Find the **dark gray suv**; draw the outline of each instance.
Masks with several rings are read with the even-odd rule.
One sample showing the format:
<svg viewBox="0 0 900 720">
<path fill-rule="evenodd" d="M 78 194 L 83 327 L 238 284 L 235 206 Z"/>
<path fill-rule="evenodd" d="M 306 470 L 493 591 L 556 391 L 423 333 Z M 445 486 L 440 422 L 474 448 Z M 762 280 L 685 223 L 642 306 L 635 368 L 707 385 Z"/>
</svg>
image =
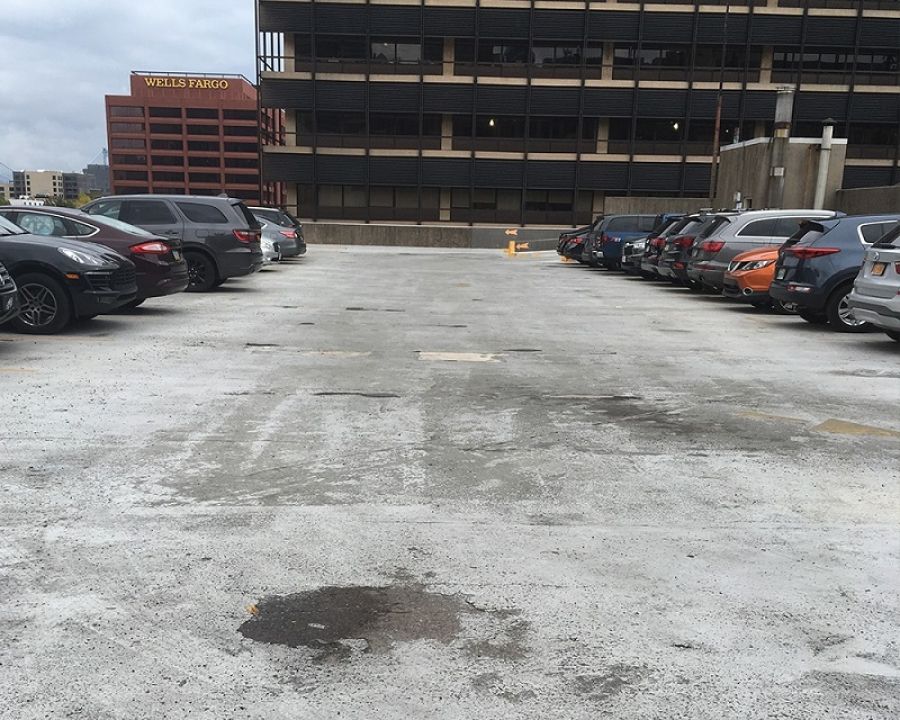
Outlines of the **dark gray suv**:
<svg viewBox="0 0 900 720">
<path fill-rule="evenodd" d="M 142 228 L 157 235 L 181 241 L 188 266 L 189 282 L 188 291 L 200 292 L 209 290 L 222 284 L 228 278 L 248 275 L 262 268 L 263 258 L 260 243 L 260 224 L 239 199 L 226 197 L 164 195 L 120 195 L 101 198 L 83 206 L 82 211 L 107 216 Z"/>
</svg>

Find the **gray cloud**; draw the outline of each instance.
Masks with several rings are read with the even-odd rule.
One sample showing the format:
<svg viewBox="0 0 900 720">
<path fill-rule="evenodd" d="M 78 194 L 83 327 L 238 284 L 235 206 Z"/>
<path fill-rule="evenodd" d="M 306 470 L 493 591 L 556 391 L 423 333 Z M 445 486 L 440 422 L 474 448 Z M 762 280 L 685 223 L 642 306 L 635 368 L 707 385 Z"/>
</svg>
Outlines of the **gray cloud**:
<svg viewBox="0 0 900 720">
<path fill-rule="evenodd" d="M 106 146 L 104 99 L 105 94 L 128 94 L 131 70 L 242 73 L 253 79 L 254 59 L 253 0 L 40 0 L 3 0 L 3 20 L 0 24 L 0 45 L 4 50 L 3 88 L 0 92 L 0 163 L 17 168 L 79 170 Z M 8 176 L 8 171 L 0 165 L 0 177 Z"/>
</svg>

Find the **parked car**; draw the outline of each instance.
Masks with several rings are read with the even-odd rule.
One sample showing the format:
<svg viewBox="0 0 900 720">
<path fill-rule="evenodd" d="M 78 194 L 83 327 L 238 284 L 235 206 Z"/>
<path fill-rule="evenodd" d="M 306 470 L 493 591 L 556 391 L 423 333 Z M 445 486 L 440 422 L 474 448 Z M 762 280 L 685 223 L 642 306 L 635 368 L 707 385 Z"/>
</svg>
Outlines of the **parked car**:
<svg viewBox="0 0 900 720">
<path fill-rule="evenodd" d="M 609 215 L 601 218 L 599 222 L 595 223 L 585 239 L 582 259 L 588 264 L 594 267 L 602 266 L 611 269 L 620 269 L 623 243 L 629 240 L 647 236 L 657 226 L 657 215 Z"/>
<path fill-rule="evenodd" d="M 755 249 L 779 245 L 796 232 L 802 220 L 832 218 L 839 214 L 832 211 L 822 210 L 785 209 L 781 210 L 764 210 L 729 213 L 717 213 L 713 221 L 698 237 L 692 248 L 687 270 L 688 278 L 720 293 L 724 285 L 724 275 L 731 261 L 740 253 Z"/>
<path fill-rule="evenodd" d="M 584 263 L 583 256 L 584 241 L 591 230 L 592 226 L 585 226 L 571 231 L 561 233 L 558 242 L 557 251 L 560 255 L 569 259 L 576 260 Z"/>
<path fill-rule="evenodd" d="M 0 262 L 0 326 L 15 318 L 20 313 L 20 305 L 17 287 L 12 277 L 3 265 Z"/>
<path fill-rule="evenodd" d="M 167 239 L 116 219 L 100 215 L 90 215 L 79 210 L 44 206 L 40 207 L 0 207 L 0 214 L 26 231 L 35 235 L 66 238 L 92 242 L 106 247 L 130 259 L 135 265 L 138 289 L 137 296 L 128 306 L 135 307 L 143 303 L 148 298 L 168 295 L 184 291 L 188 285 L 188 275 L 187 264 L 182 255 L 181 242 L 177 239 Z"/>
<path fill-rule="evenodd" d="M 264 264 L 269 264 L 275 262 L 280 262 L 282 259 L 282 252 L 279 241 L 280 237 L 277 228 L 271 225 L 263 222 L 261 230 L 261 239 L 260 241 Z"/>
<path fill-rule="evenodd" d="M 714 221 L 715 216 L 709 214 L 699 213 L 686 218 L 690 222 L 683 223 L 677 232 L 664 237 L 657 265 L 657 274 L 662 278 L 667 278 L 674 283 L 684 285 L 697 291 L 701 287 L 687 277 L 687 265 L 694 245 L 697 239 Z"/>
<path fill-rule="evenodd" d="M 641 275 L 640 265 L 648 243 L 651 239 L 664 233 L 667 229 L 680 221 L 684 215 L 674 214 L 662 214 L 657 217 L 657 224 L 648 235 L 625 241 L 622 245 L 622 257 L 619 268 L 628 274 Z"/>
<path fill-rule="evenodd" d="M 0 216 L 0 259 L 19 289 L 20 313 L 8 324 L 18 331 L 35 334 L 50 334 L 59 332 L 76 319 L 85 319 L 110 312 L 132 301 L 137 293 L 135 266 L 131 261 L 101 245 L 62 238 L 36 236 L 27 232 Z"/>
<path fill-rule="evenodd" d="M 280 228 L 279 232 L 283 239 L 280 244 L 283 257 L 294 257 L 306 254 L 307 250 L 303 231 L 302 222 L 287 211 L 282 209 L 252 206 L 248 208 L 258 220 L 276 225 Z"/>
<path fill-rule="evenodd" d="M 675 222 L 670 224 L 663 230 L 648 237 L 647 243 L 640 263 L 641 273 L 646 279 L 659 279 L 658 265 L 667 237 L 678 235 L 682 229 L 688 225 L 691 221 L 690 217 L 683 217 Z"/>
<path fill-rule="evenodd" d="M 868 249 L 865 255 L 864 263 L 854 283 L 854 288 L 847 300 L 848 304 L 857 320 L 861 320 L 881 329 L 894 340 L 900 342 L 900 225 L 897 225 Z"/>
<path fill-rule="evenodd" d="M 202 292 L 222 284 L 226 279 L 252 274 L 261 268 L 263 259 L 260 243 L 260 224 L 240 199 L 225 197 L 165 195 L 125 195 L 105 197 L 87 204 L 82 209 L 89 214 L 107 216 L 141 228 L 174 241 L 181 241 L 189 275 L 189 291 Z"/>
<path fill-rule="evenodd" d="M 796 305 L 772 298 L 768 292 L 775 274 L 775 266 L 781 248 L 766 248 L 761 250 L 753 250 L 736 256 L 729 266 L 724 278 L 723 296 L 748 303 L 760 309 L 771 308 L 781 314 L 792 314 L 796 312 Z"/>
<path fill-rule="evenodd" d="M 900 222 L 900 213 L 892 215 L 850 216 L 805 222 L 800 230 L 785 243 L 780 252 L 769 294 L 777 300 L 794 303 L 798 306 L 798 314 L 809 322 L 826 322 L 835 330 L 842 332 L 861 332 L 871 328 L 865 320 L 857 317 L 848 302 L 854 281 L 865 259 L 866 250 Z"/>
</svg>

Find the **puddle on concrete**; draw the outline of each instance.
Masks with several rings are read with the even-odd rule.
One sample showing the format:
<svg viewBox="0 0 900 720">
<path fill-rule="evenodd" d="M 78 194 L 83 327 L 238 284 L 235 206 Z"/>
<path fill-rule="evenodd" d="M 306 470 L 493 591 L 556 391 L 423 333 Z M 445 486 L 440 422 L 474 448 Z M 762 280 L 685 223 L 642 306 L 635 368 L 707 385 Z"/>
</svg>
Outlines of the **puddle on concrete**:
<svg viewBox="0 0 900 720">
<path fill-rule="evenodd" d="M 383 587 L 329 587 L 283 596 L 266 597 L 250 610 L 254 615 L 240 626 L 239 631 L 246 638 L 264 643 L 282 645 L 294 648 L 305 647 L 320 651 L 323 657 L 348 658 L 361 652 L 386 653 L 394 643 L 430 639 L 447 645 L 459 635 L 461 628 L 461 615 L 474 610 L 464 596 L 456 594 L 445 595 L 426 591 L 422 585 L 398 585 Z"/>
<path fill-rule="evenodd" d="M 393 393 L 363 392 L 361 391 L 324 391 L 312 393 L 314 396 L 325 397 L 334 397 L 355 396 L 369 398 L 374 398 L 378 399 L 383 398 L 399 398 L 400 395 Z"/>
</svg>

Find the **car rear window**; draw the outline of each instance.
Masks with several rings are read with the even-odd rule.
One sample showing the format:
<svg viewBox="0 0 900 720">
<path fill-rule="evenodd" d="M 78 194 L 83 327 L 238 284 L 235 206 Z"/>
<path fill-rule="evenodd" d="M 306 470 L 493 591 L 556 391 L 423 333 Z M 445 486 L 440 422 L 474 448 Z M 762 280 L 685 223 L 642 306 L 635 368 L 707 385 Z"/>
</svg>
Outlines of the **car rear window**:
<svg viewBox="0 0 900 720">
<path fill-rule="evenodd" d="M 192 222 L 200 224 L 228 224 L 228 219 L 219 209 L 214 206 L 201 203 L 181 202 L 175 202 L 181 212 Z"/>
<path fill-rule="evenodd" d="M 713 220 L 710 223 L 698 236 L 699 239 L 705 239 L 710 237 L 726 225 L 730 223 L 730 220 L 724 216 L 714 216 Z"/>
<path fill-rule="evenodd" d="M 890 222 L 872 223 L 860 226 L 860 230 L 864 242 L 869 243 L 877 243 L 885 234 L 889 232 L 899 224 L 896 221 Z"/>
<path fill-rule="evenodd" d="M 753 221 L 752 221 L 739 230 L 736 236 L 768 237 L 776 236 L 776 227 L 778 222 L 778 218 L 767 218 Z"/>
<path fill-rule="evenodd" d="M 900 247 L 900 223 L 874 243 L 873 247 L 890 248 Z"/>
<path fill-rule="evenodd" d="M 233 204 L 234 209 L 245 219 L 250 229 L 259 229 L 262 227 L 257 219 L 256 219 L 243 202 L 239 201 Z"/>
</svg>

